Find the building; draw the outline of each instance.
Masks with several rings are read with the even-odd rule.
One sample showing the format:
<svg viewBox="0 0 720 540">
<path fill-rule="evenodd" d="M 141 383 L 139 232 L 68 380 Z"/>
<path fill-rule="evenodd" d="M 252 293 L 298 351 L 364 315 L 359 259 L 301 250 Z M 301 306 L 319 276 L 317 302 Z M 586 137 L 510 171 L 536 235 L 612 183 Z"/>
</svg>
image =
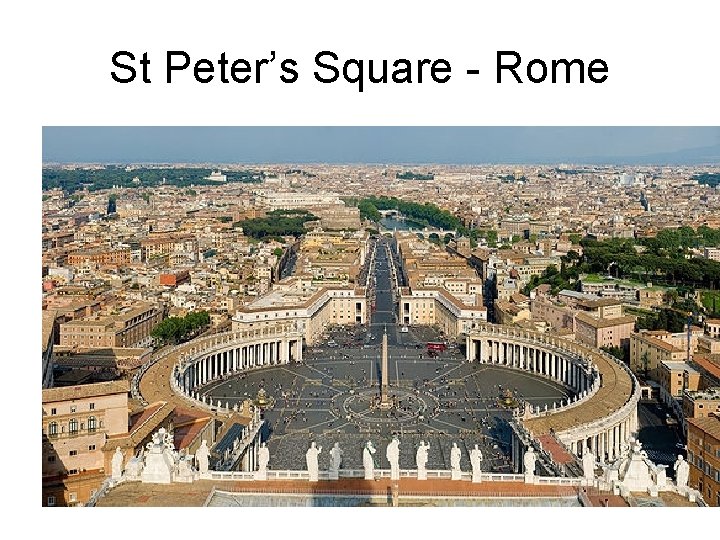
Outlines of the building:
<svg viewBox="0 0 720 540">
<path fill-rule="evenodd" d="M 68 265 L 77 267 L 82 266 L 90 266 L 94 268 L 105 267 L 116 268 L 122 268 L 128 266 L 131 262 L 131 252 L 130 248 L 96 248 L 98 249 L 85 250 L 73 252 L 68 255 Z"/>
<path fill-rule="evenodd" d="M 186 269 L 182 270 L 177 270 L 168 272 L 164 272 L 160 273 L 158 277 L 159 281 L 159 285 L 164 286 L 171 286 L 173 287 L 186 282 L 190 280 L 189 270 Z"/>
<path fill-rule="evenodd" d="M 104 454 L 102 450 L 108 437 L 121 435 L 128 432 L 128 399 L 129 381 L 112 381 L 73 387 L 42 389 L 42 431 L 43 435 L 42 458 L 42 506 L 73 506 L 85 504 L 106 478 Z"/>
<path fill-rule="evenodd" d="M 704 257 L 707 259 L 720 262 L 720 248 L 705 248 L 704 253 Z"/>
<path fill-rule="evenodd" d="M 366 324 L 368 320 L 367 300 L 365 288 L 339 284 L 317 285 L 307 278 L 291 277 L 280 282 L 267 294 L 239 308 L 232 320 L 232 331 L 238 331 L 275 325 L 278 322 L 291 322 L 304 334 L 305 344 L 313 345 L 329 325 L 345 325 Z"/>
<path fill-rule="evenodd" d="M 658 379 L 661 388 L 660 395 L 662 401 L 670 406 L 672 400 L 682 400 L 685 391 L 696 391 L 700 386 L 701 375 L 690 365 L 684 361 L 661 361 L 658 371 L 659 375 Z"/>
<path fill-rule="evenodd" d="M 701 492 L 706 503 L 714 507 L 720 507 L 720 417 L 714 415 L 701 418 L 692 418 L 688 420 L 689 427 L 688 436 L 687 453 L 690 466 L 689 485 Z"/>
<path fill-rule="evenodd" d="M 69 350 L 58 348 L 54 357 L 54 363 L 58 369 L 77 369 L 90 370 L 98 372 L 110 372 L 116 377 L 120 376 L 138 368 L 149 359 L 152 352 L 152 348 L 118 348 L 94 349 L 80 353 Z"/>
<path fill-rule="evenodd" d="M 630 366 L 633 371 L 646 373 L 654 380 L 659 380 L 659 374 L 658 370 L 661 362 L 666 361 L 676 361 L 687 360 L 687 345 L 688 341 L 686 332 L 671 333 L 663 330 L 652 331 L 642 330 L 631 334 L 630 341 Z M 693 326 L 690 341 L 690 349 L 691 357 L 697 350 L 699 340 L 702 335 L 702 329 Z"/>
<path fill-rule="evenodd" d="M 556 331 L 561 330 L 569 330 L 574 332 L 575 326 L 575 313 L 567 304 L 559 302 L 554 302 L 550 297 L 536 293 L 532 299 L 533 293 L 531 293 L 531 301 L 530 305 L 532 321 L 542 321 L 549 324 L 552 329 Z"/>
<path fill-rule="evenodd" d="M 300 242 L 297 254 L 296 275 L 311 276 L 314 281 L 325 283 L 331 282 L 344 284 L 353 283 L 358 283 L 360 273 L 364 266 L 368 255 L 369 247 L 369 235 L 365 230 L 352 233 L 346 232 L 333 232 L 320 230 L 307 233 Z"/>
<path fill-rule="evenodd" d="M 320 226 L 326 230 L 355 230 L 359 229 L 361 225 L 359 209 L 354 207 L 348 207 L 344 205 L 328 205 L 326 206 L 312 207 L 309 211 L 320 219 Z"/>
<path fill-rule="evenodd" d="M 206 180 L 216 182 L 227 182 L 227 175 L 223 174 L 220 170 L 216 171 L 212 171 L 210 175 L 204 178 Z"/>
<path fill-rule="evenodd" d="M 464 333 L 487 321 L 487 308 L 483 305 L 481 296 L 472 303 L 467 303 L 446 290 L 438 288 L 426 288 L 412 289 L 408 287 L 401 287 L 399 298 L 400 319 L 404 325 L 436 325 L 440 327 L 447 337 L 455 338 Z"/>
<path fill-rule="evenodd" d="M 171 266 L 198 261 L 198 243 L 194 235 L 182 234 L 174 234 L 172 235 L 165 235 L 151 236 L 140 241 L 141 262 L 151 262 L 155 260 L 166 261 Z"/>
<path fill-rule="evenodd" d="M 419 240 L 415 234 L 398 232 L 395 236 L 401 261 L 401 269 L 406 278 L 408 286 L 399 288 L 398 319 L 403 325 L 437 325 L 449 338 L 455 338 L 487 321 L 487 311 L 483 299 L 483 283 L 473 268 L 469 267 L 465 258 L 446 251 L 428 241 Z"/>
<path fill-rule="evenodd" d="M 309 210 L 314 207 L 329 206 L 338 206 L 344 204 L 337 195 L 331 194 L 318 194 L 306 193 L 284 192 L 268 192 L 264 194 L 263 203 L 270 211 L 277 210 L 287 210 L 304 209 Z"/>
<path fill-rule="evenodd" d="M 705 332 L 708 337 L 715 339 L 720 339 L 720 319 L 705 319 Z"/>
<path fill-rule="evenodd" d="M 60 325 L 60 345 L 67 348 L 88 349 L 111 348 L 133 348 L 144 347 L 152 343 L 151 331 L 163 318 L 163 311 L 150 304 L 141 303 L 131 307 L 126 307 L 116 314 L 69 321 Z"/>
<path fill-rule="evenodd" d="M 578 312 L 575 318 L 575 333 L 577 341 L 597 348 L 608 347 L 614 347 L 621 348 L 627 351 L 629 348 L 630 336 L 634 329 L 635 317 L 631 316 L 621 316 L 609 318 L 601 317 L 597 318 L 585 312 Z"/>
<path fill-rule="evenodd" d="M 521 294 L 516 294 L 510 297 L 510 301 L 498 300 L 494 303 L 495 317 L 495 322 L 498 324 L 510 325 L 524 321 L 530 320 L 531 315 L 529 298 Z"/>
<path fill-rule="evenodd" d="M 714 387 L 703 390 L 698 390 L 696 385 L 696 388 L 688 388 L 682 395 L 682 403 L 683 413 L 685 418 L 703 418 L 712 415 L 720 415 L 720 387 Z"/>
</svg>

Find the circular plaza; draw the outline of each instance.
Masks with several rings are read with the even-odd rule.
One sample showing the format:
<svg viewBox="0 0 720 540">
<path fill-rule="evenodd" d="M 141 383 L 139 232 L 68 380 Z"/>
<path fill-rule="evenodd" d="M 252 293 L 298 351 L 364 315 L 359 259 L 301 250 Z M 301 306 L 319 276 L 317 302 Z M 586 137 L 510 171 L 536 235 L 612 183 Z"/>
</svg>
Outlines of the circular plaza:
<svg viewBox="0 0 720 540">
<path fill-rule="evenodd" d="M 414 330 L 401 336 L 394 335 L 388 350 L 388 406 L 382 406 L 380 397 L 381 349 L 372 339 L 358 346 L 305 348 L 302 362 L 268 364 L 221 376 L 194 387 L 193 394 L 203 401 L 228 410 L 238 408 L 249 401 L 260 408 L 265 422 L 261 439 L 268 444 L 274 469 L 301 470 L 305 464 L 305 452 L 312 440 L 327 450 L 337 442 L 344 450 L 343 467 L 361 467 L 361 449 L 368 440 L 381 449 L 394 434 L 401 440 L 401 466 L 414 467 L 415 447 L 423 440 L 430 442 L 429 468 L 449 468 L 449 454 L 454 442 L 462 448 L 464 466 L 469 467 L 469 451 L 476 443 L 483 453 L 485 468 L 493 472 L 510 472 L 511 429 L 508 422 L 523 409 L 550 409 L 571 398 L 572 389 L 532 373 L 495 365 L 467 362 L 459 348 L 451 348 L 433 357 L 428 356 L 424 340 L 434 336 L 429 328 L 416 335 Z M 330 458 L 321 454 L 321 462 Z"/>
<path fill-rule="evenodd" d="M 439 337 L 433 328 L 390 325 L 336 329 L 337 335 L 328 335 L 315 347 L 302 346 L 303 335 L 293 325 L 277 324 L 251 330 L 206 336 L 167 351 L 147 372 L 158 384 L 149 386 L 158 393 L 166 387 L 169 401 L 177 399 L 214 413 L 219 420 L 239 414 L 262 420 L 258 441 L 267 443 L 273 470 L 305 470 L 305 452 L 312 442 L 326 450 L 319 457 L 321 467 L 329 467 L 329 449 L 338 444 L 344 452 L 343 468 L 360 469 L 362 448 L 369 441 L 377 448 L 384 448 L 394 435 L 400 439 L 400 467 L 414 468 L 415 451 L 422 441 L 429 443 L 428 469 L 448 470 L 452 446 L 461 448 L 461 467 L 468 470 L 470 451 L 476 444 L 483 454 L 483 471 L 495 473 L 519 472 L 522 450 L 531 444 L 550 449 L 549 459 L 573 460 L 590 450 L 602 463 L 617 459 L 624 443 L 637 426 L 636 406 L 640 396 L 637 383 L 626 367 L 605 353 L 551 336 L 500 325 L 482 324 L 468 334 L 465 346 L 449 344 L 446 350 L 431 354 L 426 345 Z M 382 379 L 381 336 L 390 335 L 386 358 L 386 377 Z M 380 381 L 387 380 L 386 399 L 382 401 Z M 379 456 L 379 467 L 387 466 L 385 456 Z M 252 471 L 254 460 L 246 462 Z"/>
</svg>

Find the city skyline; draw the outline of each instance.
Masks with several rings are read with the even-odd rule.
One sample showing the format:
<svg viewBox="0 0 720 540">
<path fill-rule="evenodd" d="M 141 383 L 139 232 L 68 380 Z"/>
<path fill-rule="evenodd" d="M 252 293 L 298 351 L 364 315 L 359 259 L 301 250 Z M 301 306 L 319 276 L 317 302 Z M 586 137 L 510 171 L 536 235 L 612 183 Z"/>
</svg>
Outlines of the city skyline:
<svg viewBox="0 0 720 540">
<path fill-rule="evenodd" d="M 720 162 L 720 127 L 73 127 L 45 126 L 43 130 L 43 163 L 237 163 L 419 164 L 466 165 L 495 163 L 512 164 L 550 164 L 555 163 L 637 165 L 694 165 Z"/>
</svg>

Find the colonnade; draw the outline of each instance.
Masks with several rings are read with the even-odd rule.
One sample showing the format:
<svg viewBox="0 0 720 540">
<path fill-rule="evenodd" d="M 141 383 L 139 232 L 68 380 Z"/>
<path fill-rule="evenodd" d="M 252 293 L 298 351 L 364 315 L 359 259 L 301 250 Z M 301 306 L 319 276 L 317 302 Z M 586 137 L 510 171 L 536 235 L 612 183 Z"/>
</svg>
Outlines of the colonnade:
<svg viewBox="0 0 720 540">
<path fill-rule="evenodd" d="M 179 389 L 186 395 L 190 395 L 203 385 L 231 374 L 262 367 L 285 364 L 302 361 L 302 338 L 294 339 L 283 337 L 245 343 L 228 343 L 221 346 L 226 348 L 205 351 L 196 357 L 192 357 L 176 369 L 175 380 Z"/>
<path fill-rule="evenodd" d="M 619 420 L 609 419 L 607 427 L 596 433 L 576 439 L 572 434 L 567 434 L 572 438 L 569 445 L 572 453 L 579 456 L 583 455 L 587 451 L 592 452 L 601 463 L 610 462 L 618 458 L 623 453 L 623 447 L 627 442 L 632 434 L 637 432 L 638 427 L 637 422 L 637 414 L 630 414 Z"/>
<path fill-rule="evenodd" d="M 598 351 L 590 351 L 575 344 L 555 337 L 509 327 L 487 325 L 471 332 L 466 338 L 466 361 L 498 365 L 521 370 L 559 382 L 572 390 L 576 394 L 566 405 L 542 413 L 548 416 L 565 411 L 569 408 L 583 406 L 590 401 L 603 382 L 597 363 L 614 362 L 622 367 L 621 373 L 625 372 L 632 382 L 632 391 L 622 407 L 603 416 L 599 416 L 604 407 L 598 406 L 598 418 L 588 423 L 576 425 L 562 431 L 553 431 L 552 436 L 565 445 L 572 454 L 578 457 L 589 451 L 595 454 L 597 460 L 603 463 L 618 458 L 630 437 L 638 431 L 637 404 L 639 400 L 639 385 L 629 369 L 620 362 Z M 515 449 L 519 456 L 520 448 Z"/>
<path fill-rule="evenodd" d="M 555 350 L 542 348 L 538 345 L 525 343 L 513 340 L 467 336 L 466 341 L 466 360 L 488 363 L 519 369 L 555 380 L 572 389 L 577 393 L 591 390 L 594 380 L 594 375 L 589 367 L 582 364 L 579 359 L 573 358 L 569 355 Z"/>
</svg>

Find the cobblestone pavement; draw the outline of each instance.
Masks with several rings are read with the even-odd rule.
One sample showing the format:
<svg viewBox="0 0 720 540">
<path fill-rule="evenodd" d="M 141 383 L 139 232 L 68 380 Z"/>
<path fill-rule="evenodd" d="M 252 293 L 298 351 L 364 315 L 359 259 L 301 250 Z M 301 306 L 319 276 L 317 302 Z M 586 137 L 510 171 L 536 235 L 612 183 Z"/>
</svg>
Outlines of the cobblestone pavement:
<svg viewBox="0 0 720 540">
<path fill-rule="evenodd" d="M 428 469 L 449 469 L 449 453 L 454 441 L 462 450 L 461 466 L 469 471 L 469 450 L 478 443 L 484 458 L 483 470 L 495 472 L 510 472 L 508 457 L 510 434 L 507 422 L 513 412 L 498 405 L 501 389 L 510 389 L 518 400 L 526 400 L 534 405 L 551 404 L 567 396 L 566 391 L 559 385 L 523 372 L 500 367 L 463 362 L 454 354 L 435 359 L 421 358 L 414 347 L 394 347 L 389 358 L 391 397 L 394 389 L 423 399 L 426 407 L 422 413 L 401 422 L 396 421 L 392 412 L 375 410 L 362 417 L 358 415 L 348 416 L 348 402 L 357 409 L 357 393 L 378 391 L 379 359 L 374 351 L 366 349 L 345 349 L 341 352 L 333 351 L 323 358 L 321 353 L 311 351 L 306 357 L 306 363 L 266 368 L 207 385 L 201 392 L 230 405 L 255 396 L 260 388 L 265 389 L 273 404 L 263 412 L 269 426 L 263 435 L 271 451 L 271 469 L 305 469 L 305 452 L 313 440 L 324 447 L 320 458 L 321 468 L 329 466 L 329 449 L 338 441 L 344 452 L 343 468 L 361 468 L 361 451 L 366 441 L 371 440 L 378 451 L 376 458 L 379 467 L 386 467 L 385 448 L 394 433 L 399 436 L 401 444 L 401 468 L 415 468 L 415 451 L 421 439 L 430 442 Z"/>
</svg>

